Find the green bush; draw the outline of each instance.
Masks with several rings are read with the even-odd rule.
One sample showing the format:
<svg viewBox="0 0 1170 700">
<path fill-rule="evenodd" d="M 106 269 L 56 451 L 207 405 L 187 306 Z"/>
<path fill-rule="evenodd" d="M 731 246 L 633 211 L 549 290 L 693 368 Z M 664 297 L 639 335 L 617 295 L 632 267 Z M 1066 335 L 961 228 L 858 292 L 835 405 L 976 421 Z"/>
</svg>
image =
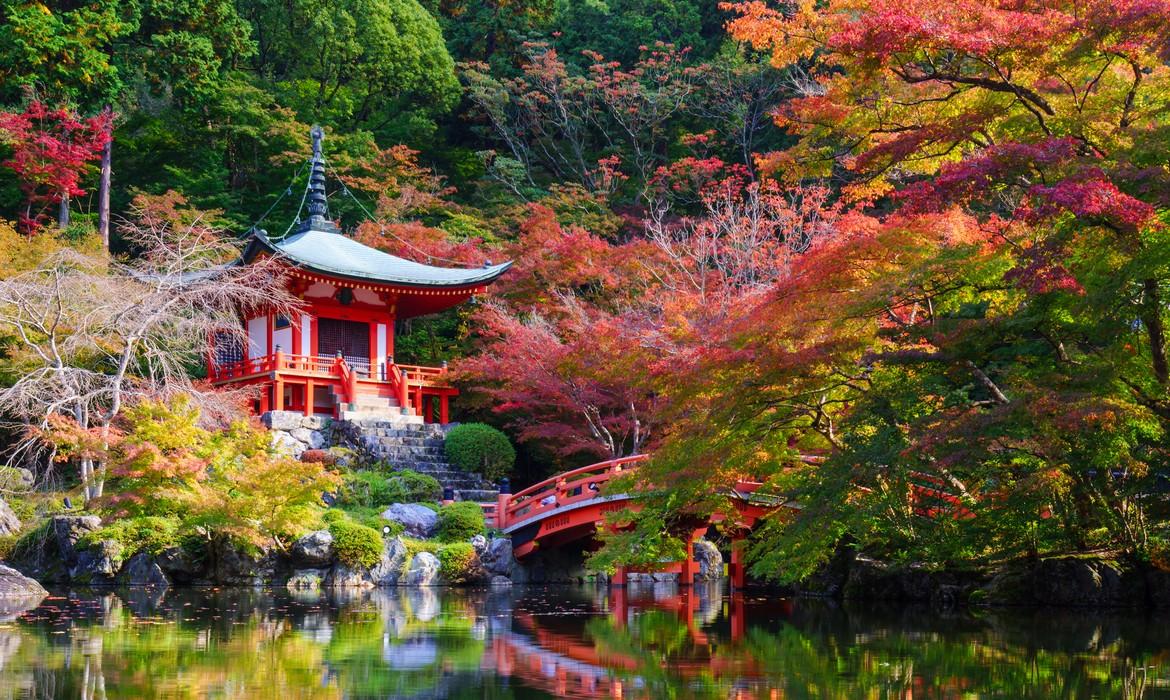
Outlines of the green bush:
<svg viewBox="0 0 1170 700">
<path fill-rule="evenodd" d="M 464 542 L 458 542 L 445 545 L 439 548 L 437 554 L 440 564 L 440 573 L 445 582 L 451 584 L 457 584 L 466 583 L 478 577 L 479 571 L 477 556 L 471 544 Z"/>
<path fill-rule="evenodd" d="M 516 455 L 514 448 L 504 433 L 488 425 L 479 423 L 470 423 L 457 426 L 446 435 L 445 450 L 448 461 L 461 470 L 480 473 L 487 479 L 495 481 L 509 474 L 514 466 Z"/>
<path fill-rule="evenodd" d="M 435 501 L 441 498 L 442 489 L 438 481 L 433 477 L 410 470 L 400 470 L 392 473 L 386 481 L 387 494 L 390 499 L 387 503 L 415 503 L 425 501 Z"/>
<path fill-rule="evenodd" d="M 334 539 L 334 547 L 339 561 L 349 566 L 372 567 L 381 559 L 383 548 L 382 534 L 373 528 L 343 519 L 334 517 L 329 524 L 329 529 Z"/>
<path fill-rule="evenodd" d="M 96 530 L 83 534 L 77 543 L 83 548 L 91 548 L 97 546 L 102 540 L 112 540 L 118 543 L 127 555 L 143 551 L 153 554 L 157 554 L 166 549 L 180 545 L 180 520 L 175 517 L 151 516 L 118 519 Z"/>
<path fill-rule="evenodd" d="M 363 507 L 370 508 L 388 504 L 393 501 L 388 500 L 390 496 L 386 477 L 378 472 L 370 471 L 358 471 L 347 474 L 343 477 L 344 481 L 339 500 L 345 506 Z"/>
<path fill-rule="evenodd" d="M 460 501 L 441 507 L 438 512 L 439 525 L 438 530 L 438 538 L 444 542 L 465 542 L 476 535 L 485 533 L 486 528 L 482 508 L 475 502 Z"/>
<path fill-rule="evenodd" d="M 344 483 L 340 497 L 341 504 L 348 507 L 373 508 L 384 507 L 393 503 L 411 503 L 436 500 L 441 497 L 441 488 L 438 481 L 432 477 L 410 470 L 395 471 L 388 475 L 379 471 L 362 470 L 349 473 L 344 478 Z"/>
</svg>

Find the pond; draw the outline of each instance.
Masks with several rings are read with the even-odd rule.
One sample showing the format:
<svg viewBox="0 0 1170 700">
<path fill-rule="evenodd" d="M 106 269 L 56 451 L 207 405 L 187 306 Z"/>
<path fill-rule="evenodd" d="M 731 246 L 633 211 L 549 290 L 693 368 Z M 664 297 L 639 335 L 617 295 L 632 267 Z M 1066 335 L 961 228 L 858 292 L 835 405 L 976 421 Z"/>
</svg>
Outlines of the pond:
<svg viewBox="0 0 1170 700">
<path fill-rule="evenodd" d="M 281 590 L 57 591 L 35 609 L 8 617 L 0 627 L 0 698 L 550 698 L 1170 698 L 1170 620 L 1142 613 L 1028 610 L 939 612 L 924 608 L 842 607 L 829 602 L 752 593 L 731 595 L 715 586 L 688 591 L 662 584 L 613 594 L 598 588 L 534 587 L 488 590 L 407 589 L 300 595 Z"/>
</svg>

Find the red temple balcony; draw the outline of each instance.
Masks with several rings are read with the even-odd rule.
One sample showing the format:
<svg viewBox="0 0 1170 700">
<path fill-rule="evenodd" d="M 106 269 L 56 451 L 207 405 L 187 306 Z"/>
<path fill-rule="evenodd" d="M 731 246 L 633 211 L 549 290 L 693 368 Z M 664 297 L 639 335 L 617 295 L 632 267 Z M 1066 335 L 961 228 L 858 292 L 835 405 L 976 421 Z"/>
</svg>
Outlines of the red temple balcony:
<svg viewBox="0 0 1170 700">
<path fill-rule="evenodd" d="M 368 358 L 335 356 L 331 357 L 290 354 L 279 350 L 270 354 L 223 364 L 209 363 L 209 379 L 214 386 L 258 387 L 260 394 L 255 410 L 259 413 L 270 411 L 299 411 L 307 415 L 324 414 L 339 418 L 373 417 L 396 410 L 407 415 L 421 416 L 425 422 L 449 423 L 450 398 L 458 394 L 458 390 L 449 383 L 446 365 L 439 367 L 397 364 L 389 357 L 383 362 L 371 363 Z"/>
</svg>

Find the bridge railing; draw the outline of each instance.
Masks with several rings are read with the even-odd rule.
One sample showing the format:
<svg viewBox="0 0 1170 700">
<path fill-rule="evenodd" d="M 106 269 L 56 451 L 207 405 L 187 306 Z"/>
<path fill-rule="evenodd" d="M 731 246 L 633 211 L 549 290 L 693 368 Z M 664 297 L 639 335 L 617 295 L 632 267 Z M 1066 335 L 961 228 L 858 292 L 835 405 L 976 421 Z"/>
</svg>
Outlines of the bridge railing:
<svg viewBox="0 0 1170 700">
<path fill-rule="evenodd" d="M 599 497 L 603 486 L 610 480 L 627 470 L 630 466 L 647 459 L 647 455 L 634 455 L 594 464 L 559 474 L 511 495 L 502 494 L 497 504 L 481 504 L 485 513 L 485 519 L 490 526 L 501 529 L 533 519 L 573 504 Z"/>
</svg>

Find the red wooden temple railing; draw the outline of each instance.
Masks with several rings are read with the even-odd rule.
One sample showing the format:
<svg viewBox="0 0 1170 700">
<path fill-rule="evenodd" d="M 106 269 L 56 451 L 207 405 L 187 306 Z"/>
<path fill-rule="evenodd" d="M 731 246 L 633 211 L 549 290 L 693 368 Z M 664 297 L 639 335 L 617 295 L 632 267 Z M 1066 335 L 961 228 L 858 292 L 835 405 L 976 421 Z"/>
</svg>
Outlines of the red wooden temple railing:
<svg viewBox="0 0 1170 700">
<path fill-rule="evenodd" d="M 270 378 L 279 385 L 327 385 L 335 387 L 339 402 L 354 403 L 358 395 L 370 393 L 394 397 L 400 406 L 411 407 L 429 419 L 430 399 L 439 397 L 439 423 L 449 423 L 449 398 L 458 393 L 447 381 L 448 370 L 445 363 L 440 367 L 395 364 L 390 356 L 380 367 L 363 358 L 351 358 L 301 355 L 286 353 L 278 349 L 275 353 L 224 364 L 212 364 L 209 368 L 209 379 L 213 384 L 242 383 L 262 383 Z"/>
<path fill-rule="evenodd" d="M 501 494 L 496 504 L 482 504 L 489 526 L 502 529 L 527 521 L 537 519 L 546 514 L 580 502 L 598 498 L 604 485 L 634 464 L 646 460 L 648 455 L 636 455 L 610 460 L 565 472 L 533 485 L 515 494 Z"/>
</svg>

